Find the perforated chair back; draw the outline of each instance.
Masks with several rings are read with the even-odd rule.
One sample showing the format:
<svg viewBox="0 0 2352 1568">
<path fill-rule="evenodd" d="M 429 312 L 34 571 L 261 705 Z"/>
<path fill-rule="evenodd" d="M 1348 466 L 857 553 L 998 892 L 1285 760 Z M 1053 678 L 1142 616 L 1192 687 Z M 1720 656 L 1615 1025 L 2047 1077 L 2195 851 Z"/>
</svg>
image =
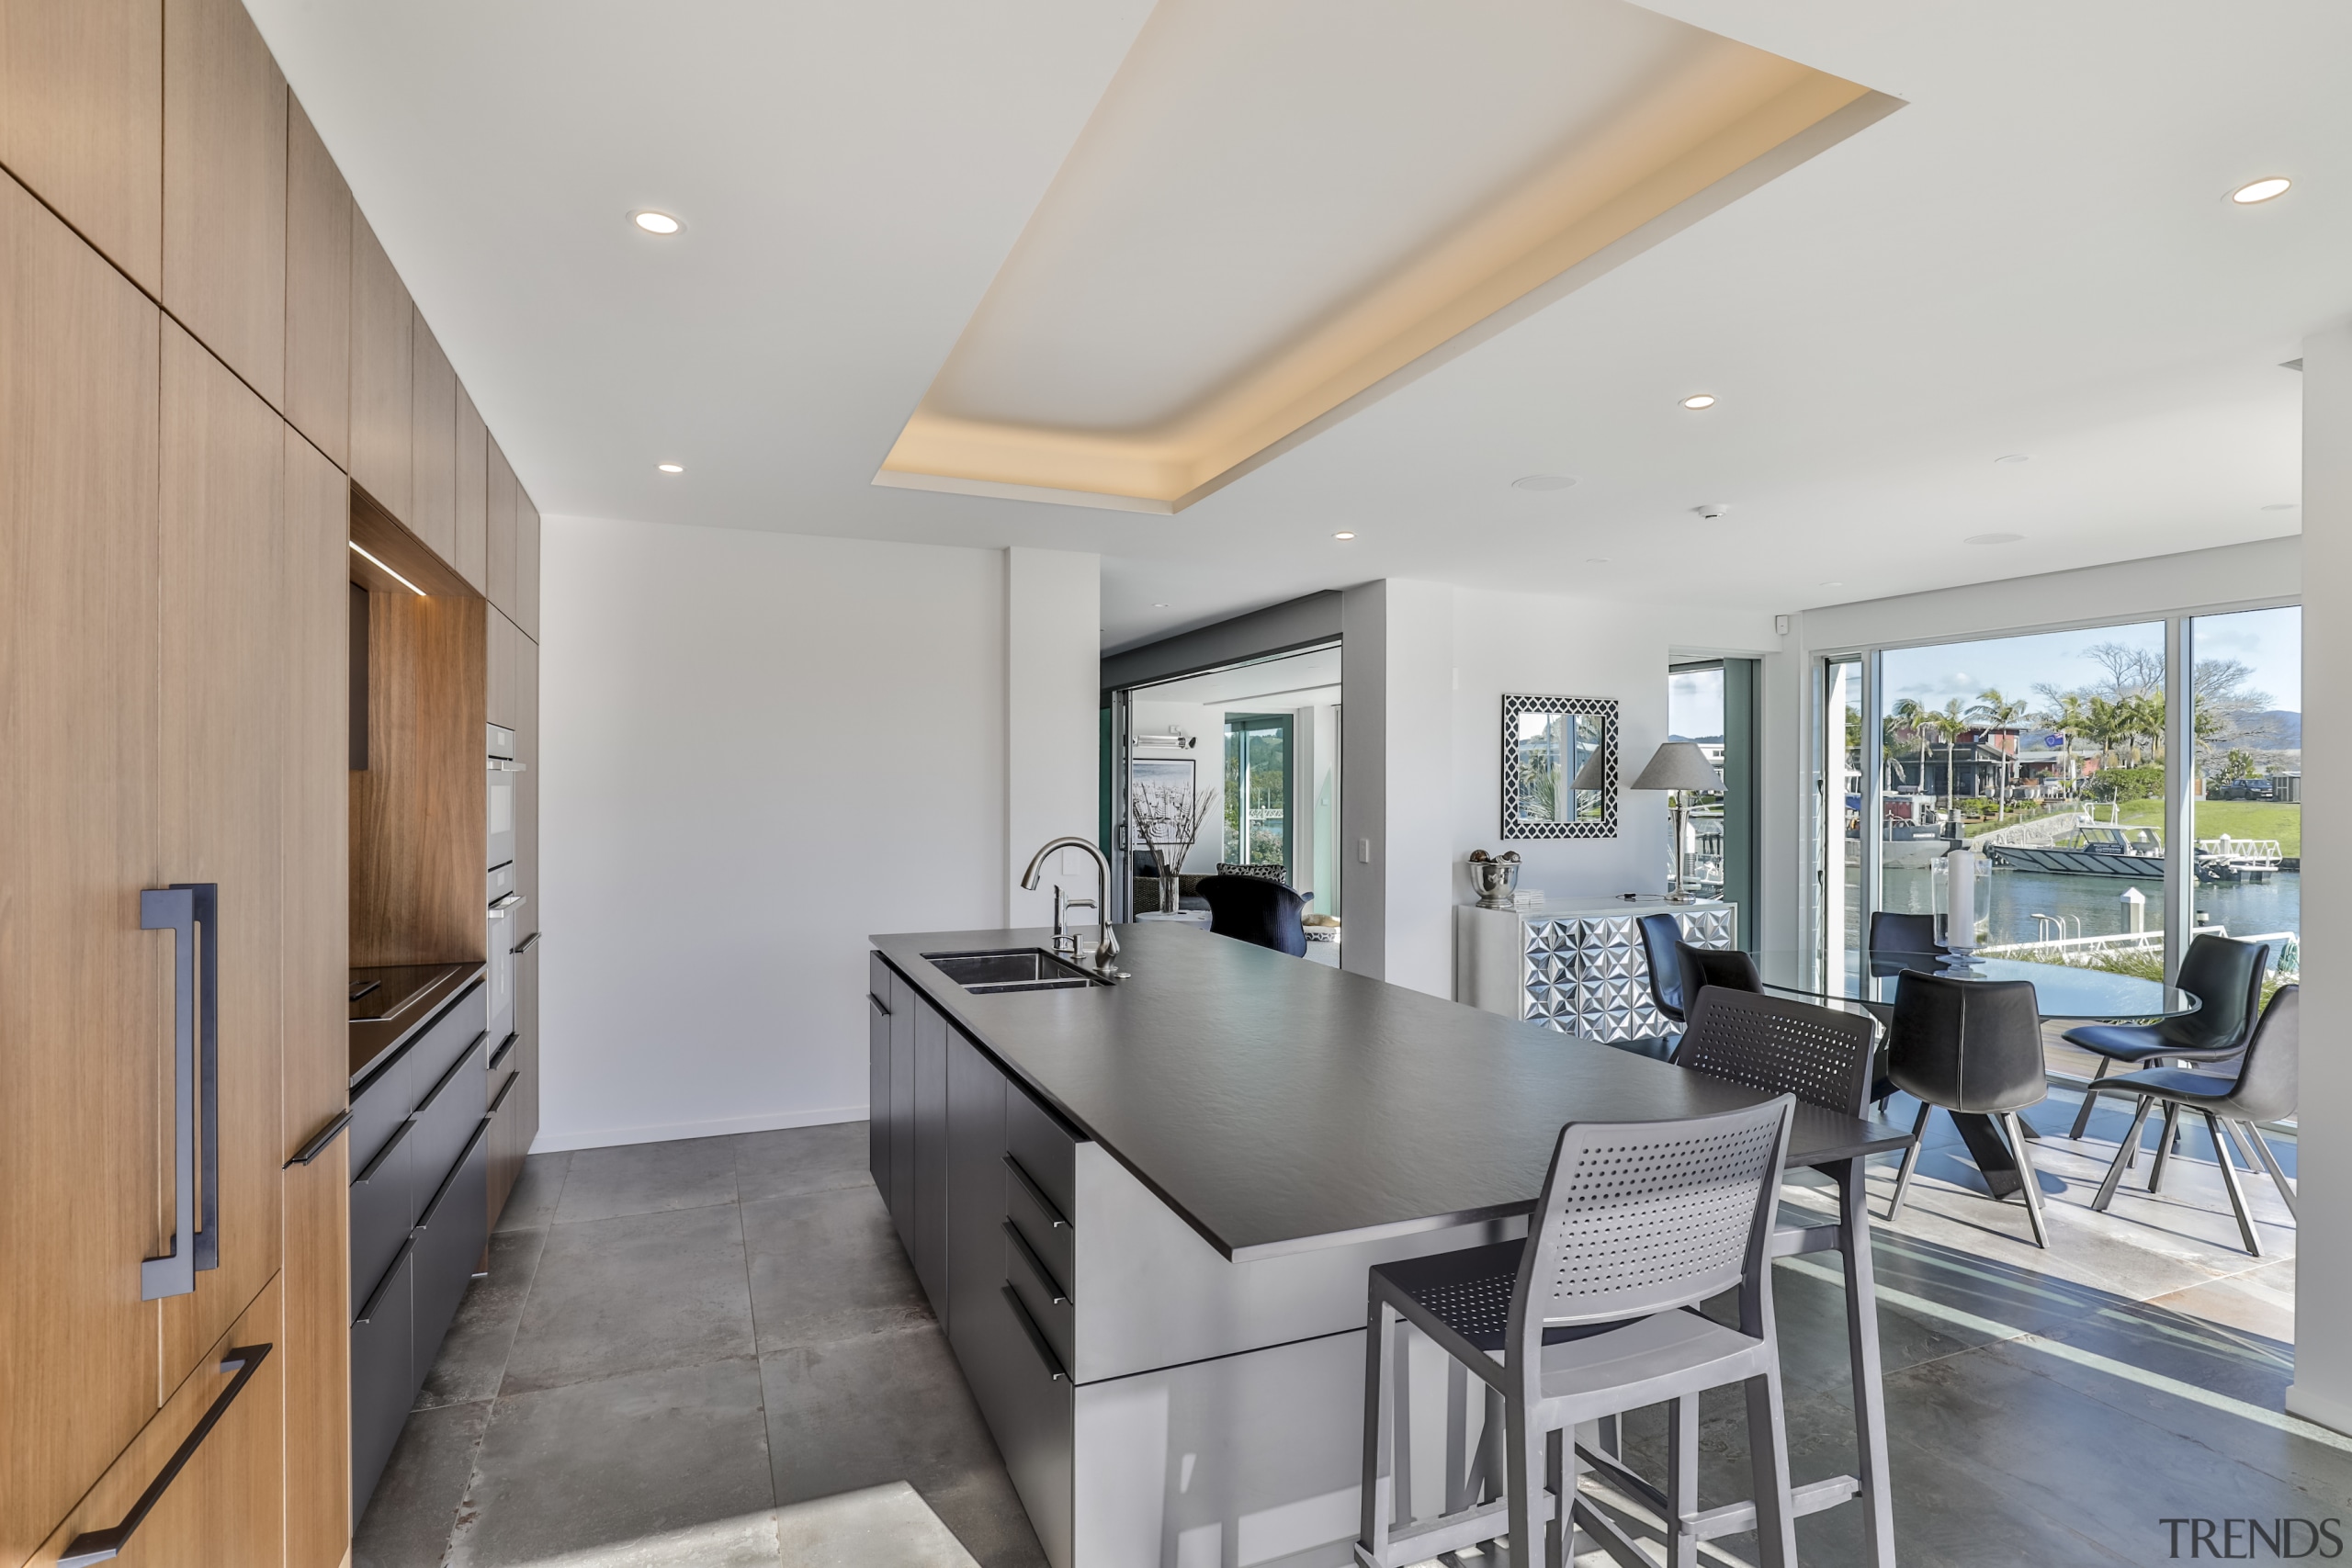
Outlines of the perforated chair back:
<svg viewBox="0 0 2352 1568">
<path fill-rule="evenodd" d="M 2237 1084 L 2229 1097 L 2228 1113 L 2245 1121 L 2278 1121 L 2296 1113 L 2299 1092 L 2300 987 L 2296 985 L 2281 986 L 2261 1014 L 2244 1058 Z"/>
<path fill-rule="evenodd" d="M 2207 932 L 2196 935 L 2183 957 L 2174 985 L 2197 996 L 2202 1004 L 2195 1012 L 2162 1021 L 2155 1029 L 2163 1043 L 2199 1051 L 2223 1050 L 2243 1044 L 2259 1002 L 2259 980 L 2267 965 L 2267 945 L 2242 942 Z"/>
<path fill-rule="evenodd" d="M 1684 1021 L 1687 992 L 1678 950 L 1681 945 L 1682 929 L 1677 917 L 1666 913 L 1641 917 L 1637 921 L 1649 975 L 1653 1004 L 1659 1012 L 1674 1022 Z"/>
<path fill-rule="evenodd" d="M 1736 949 L 1701 948 L 1684 941 L 1676 945 L 1686 988 L 1684 1010 L 1688 1019 L 1700 990 L 1710 987 L 1759 994 L 1764 990 L 1760 976 L 1750 955 Z"/>
<path fill-rule="evenodd" d="M 1510 1348 L 1521 1367 L 1539 1366 L 1544 1328 L 1625 1320 L 1672 1310 L 1761 1280 L 1794 1100 L 1784 1095 L 1760 1105 L 1713 1116 L 1661 1122 L 1569 1123 L 1562 1132 L 1521 1260 L 1511 1308 Z"/>
<path fill-rule="evenodd" d="M 1770 1093 L 1784 1093 L 1846 1115 L 1862 1116 L 1871 1097 L 1875 1025 L 1870 1017 L 1780 998 L 1710 987 L 1697 993 L 1675 1061 L 1676 1066 Z"/>
</svg>

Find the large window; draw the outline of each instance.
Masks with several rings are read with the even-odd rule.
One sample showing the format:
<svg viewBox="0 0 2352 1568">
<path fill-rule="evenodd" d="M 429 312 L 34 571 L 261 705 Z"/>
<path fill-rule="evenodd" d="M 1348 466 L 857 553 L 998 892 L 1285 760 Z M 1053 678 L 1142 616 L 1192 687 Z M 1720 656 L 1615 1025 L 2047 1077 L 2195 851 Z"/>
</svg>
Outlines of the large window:
<svg viewBox="0 0 2352 1568">
<path fill-rule="evenodd" d="M 1724 793 L 1713 791 L 1686 793 L 1680 843 L 1670 846 L 1670 872 L 1679 873 L 1684 891 L 1709 898 L 1724 897 L 1726 857 Z M 1695 742 L 1720 773 L 1725 762 L 1724 669 L 1719 664 L 1673 669 L 1668 677 L 1668 739 Z"/>
<path fill-rule="evenodd" d="M 1292 715 L 1234 714 L 1226 716 L 1225 808 L 1227 859 L 1228 863 L 1291 867 Z"/>
<path fill-rule="evenodd" d="M 2194 691 L 2194 776 L 2190 790 L 2190 820 L 2197 847 L 2194 910 L 2198 926 L 2271 945 L 2270 963 L 2283 979 L 2299 973 L 2301 808 L 2301 608 L 2291 607 L 2199 617 L 2189 625 Z"/>
<path fill-rule="evenodd" d="M 1819 944 L 1831 964 L 1851 964 L 1874 912 L 1931 913 L 1943 907 L 1945 856 L 1965 845 L 1993 866 L 1975 939 L 1984 949 L 2147 973 L 2170 965 L 2199 928 L 2273 942 L 2273 963 L 2293 967 L 2300 897 L 2300 610 L 2290 607 L 1833 656 L 1820 666 Z"/>
</svg>

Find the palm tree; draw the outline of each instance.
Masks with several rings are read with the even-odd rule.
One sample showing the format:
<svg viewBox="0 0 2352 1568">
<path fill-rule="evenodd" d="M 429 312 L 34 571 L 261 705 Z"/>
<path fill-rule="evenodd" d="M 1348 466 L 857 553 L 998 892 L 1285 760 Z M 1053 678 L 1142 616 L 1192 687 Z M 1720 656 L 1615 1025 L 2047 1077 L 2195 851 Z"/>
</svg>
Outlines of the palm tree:
<svg viewBox="0 0 2352 1568">
<path fill-rule="evenodd" d="M 1892 706 L 1891 716 L 1894 723 L 1919 739 L 1919 789 L 1926 794 L 1926 770 L 1928 748 L 1928 710 L 1913 698 L 1899 698 Z"/>
<path fill-rule="evenodd" d="M 1967 710 L 1968 717 L 1983 726 L 2002 729 L 2013 729 L 2028 710 L 2023 702 L 2007 699 L 1996 687 L 1980 693 L 1975 704 Z M 2013 747 L 2004 760 L 2000 779 L 1999 815 L 2005 820 L 2007 797 L 2011 783 L 2010 771 L 2015 765 L 2015 750 Z"/>
<path fill-rule="evenodd" d="M 1922 709 L 1917 727 L 1922 736 L 1922 787 L 1925 787 L 1925 761 L 1928 738 L 1932 735 L 1942 738 L 1947 749 L 1946 805 L 1948 810 L 1956 810 L 1956 738 L 1966 727 L 1959 698 L 1950 699 L 1944 709 Z"/>
</svg>

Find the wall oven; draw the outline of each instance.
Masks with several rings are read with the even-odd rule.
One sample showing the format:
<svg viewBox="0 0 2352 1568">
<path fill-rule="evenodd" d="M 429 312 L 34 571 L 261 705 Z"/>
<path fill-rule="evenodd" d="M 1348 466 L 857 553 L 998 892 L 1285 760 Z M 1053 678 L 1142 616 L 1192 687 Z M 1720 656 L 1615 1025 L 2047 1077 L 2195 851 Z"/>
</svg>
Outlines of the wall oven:
<svg viewBox="0 0 2352 1568">
<path fill-rule="evenodd" d="M 487 726 L 486 761 L 487 797 L 486 826 L 487 1007 L 493 1051 L 513 1030 L 514 975 L 513 950 L 520 936 L 519 911 L 525 897 L 517 889 L 515 817 L 516 777 L 526 766 L 516 759 L 516 732 L 494 724 Z"/>
</svg>

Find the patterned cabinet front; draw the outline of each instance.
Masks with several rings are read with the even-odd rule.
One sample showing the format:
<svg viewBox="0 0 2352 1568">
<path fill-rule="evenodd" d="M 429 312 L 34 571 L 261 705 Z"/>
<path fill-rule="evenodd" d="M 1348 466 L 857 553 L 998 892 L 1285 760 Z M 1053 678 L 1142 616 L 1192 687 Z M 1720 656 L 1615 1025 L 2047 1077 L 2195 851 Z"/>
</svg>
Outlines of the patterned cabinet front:
<svg viewBox="0 0 2352 1568">
<path fill-rule="evenodd" d="M 1524 919 L 1521 1017 L 1576 1036 L 1602 1041 L 1663 1037 L 1675 1028 L 1652 1004 L 1647 961 L 1634 914 L 1602 916 L 1532 917 Z M 1736 907 L 1723 906 L 1675 911 L 1686 940 L 1694 946 L 1722 949 L 1736 945 Z"/>
</svg>

